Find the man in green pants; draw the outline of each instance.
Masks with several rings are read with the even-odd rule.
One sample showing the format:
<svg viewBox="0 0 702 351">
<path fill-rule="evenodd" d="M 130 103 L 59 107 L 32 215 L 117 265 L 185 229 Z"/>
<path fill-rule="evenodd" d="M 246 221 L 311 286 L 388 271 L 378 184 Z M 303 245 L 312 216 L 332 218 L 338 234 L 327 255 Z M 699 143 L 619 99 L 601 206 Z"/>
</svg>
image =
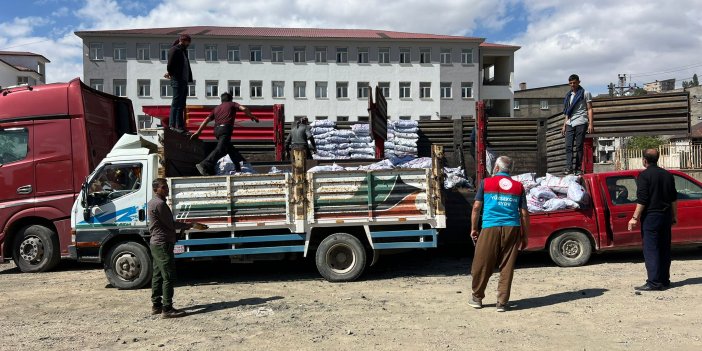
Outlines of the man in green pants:
<svg viewBox="0 0 702 351">
<path fill-rule="evenodd" d="M 153 266 L 152 285 L 152 315 L 162 314 L 162 318 L 175 318 L 184 316 L 186 312 L 173 308 L 172 301 L 176 276 L 175 267 L 175 260 L 173 251 L 177 236 L 176 230 L 181 230 L 194 228 L 204 230 L 207 226 L 197 223 L 187 223 L 174 221 L 172 212 L 165 200 L 170 193 L 166 179 L 157 178 L 152 183 L 154 195 L 147 205 L 150 236 L 150 245 Z"/>
</svg>

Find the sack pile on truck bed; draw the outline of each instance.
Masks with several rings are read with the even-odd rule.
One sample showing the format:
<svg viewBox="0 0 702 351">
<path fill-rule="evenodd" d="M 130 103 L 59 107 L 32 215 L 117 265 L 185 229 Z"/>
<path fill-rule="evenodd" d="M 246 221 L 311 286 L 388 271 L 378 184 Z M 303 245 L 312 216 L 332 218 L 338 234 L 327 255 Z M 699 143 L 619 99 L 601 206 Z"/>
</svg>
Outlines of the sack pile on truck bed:
<svg viewBox="0 0 702 351">
<path fill-rule="evenodd" d="M 568 209 L 577 209 L 589 203 L 589 198 L 587 193 L 581 183 L 581 177 L 573 175 L 569 175 L 564 177 L 560 177 L 547 173 L 545 177 L 535 178 L 535 173 L 525 173 L 511 177 L 522 184 L 525 189 L 527 200 L 528 210 L 533 213 L 554 211 Z"/>
<path fill-rule="evenodd" d="M 317 148 L 317 154 L 312 155 L 314 159 L 371 159 L 375 157 L 374 145 L 371 138 L 368 124 L 355 124 L 351 126 L 351 130 L 342 130 L 336 129 L 336 125 L 334 121 L 328 120 L 318 120 L 311 123 L 311 130 L 314 137 Z"/>
<path fill-rule="evenodd" d="M 418 131 L 418 122 L 414 120 L 389 120 L 387 124 L 387 139 L 385 143 L 385 157 L 388 158 L 393 157 L 414 156 L 418 156 L 417 143 L 419 138 Z"/>
</svg>

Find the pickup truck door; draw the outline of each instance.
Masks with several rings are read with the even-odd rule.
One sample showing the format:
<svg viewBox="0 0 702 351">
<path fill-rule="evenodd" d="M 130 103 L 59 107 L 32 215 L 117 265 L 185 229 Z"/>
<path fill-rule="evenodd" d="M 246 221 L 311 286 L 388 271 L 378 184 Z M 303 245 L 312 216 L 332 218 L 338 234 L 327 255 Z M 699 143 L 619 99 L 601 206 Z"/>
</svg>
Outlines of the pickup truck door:
<svg viewBox="0 0 702 351">
<path fill-rule="evenodd" d="M 609 210 L 609 225 L 613 235 L 613 246 L 618 247 L 634 246 L 641 245 L 642 240 L 639 226 L 630 232 L 628 229 L 628 223 L 635 210 L 636 204 L 636 178 L 630 174 L 628 175 L 619 175 L 609 176 L 605 178 L 605 196 Z"/>
<path fill-rule="evenodd" d="M 678 223 L 672 227 L 672 238 L 673 242 L 702 242 L 702 221 L 699 220 L 702 215 L 702 186 L 697 182 L 687 176 L 674 173 L 675 185 L 677 193 Z"/>
</svg>

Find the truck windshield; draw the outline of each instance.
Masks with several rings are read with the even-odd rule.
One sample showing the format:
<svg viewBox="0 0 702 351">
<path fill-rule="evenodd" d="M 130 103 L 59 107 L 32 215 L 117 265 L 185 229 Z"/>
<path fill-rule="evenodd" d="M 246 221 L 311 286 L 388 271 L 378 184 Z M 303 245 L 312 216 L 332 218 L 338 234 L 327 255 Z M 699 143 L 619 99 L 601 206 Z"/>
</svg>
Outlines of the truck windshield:
<svg viewBox="0 0 702 351">
<path fill-rule="evenodd" d="M 88 194 L 87 198 L 88 206 L 100 206 L 119 198 L 139 190 L 141 186 L 142 165 L 139 162 L 134 164 L 126 164 L 108 165 L 99 170 L 88 185 Z"/>
</svg>

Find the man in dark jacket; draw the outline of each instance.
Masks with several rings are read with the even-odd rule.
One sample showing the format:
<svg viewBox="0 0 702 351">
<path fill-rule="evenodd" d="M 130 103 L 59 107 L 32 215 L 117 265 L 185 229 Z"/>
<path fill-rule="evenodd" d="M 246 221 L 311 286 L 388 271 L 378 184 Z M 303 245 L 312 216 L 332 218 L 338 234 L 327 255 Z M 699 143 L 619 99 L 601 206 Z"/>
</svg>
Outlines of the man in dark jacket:
<svg viewBox="0 0 702 351">
<path fill-rule="evenodd" d="M 305 149 L 307 159 L 312 159 L 312 154 L 317 152 L 313 135 L 310 129 L 307 117 L 303 117 L 294 123 L 293 127 L 287 137 L 285 143 L 285 149 L 288 156 L 291 156 L 291 149 Z"/>
<path fill-rule="evenodd" d="M 167 79 L 170 79 L 173 95 L 169 118 L 169 127 L 174 130 L 181 133 L 185 131 L 184 118 L 184 113 L 188 89 L 188 84 L 193 82 L 192 72 L 187 54 L 187 48 L 191 42 L 191 37 L 186 34 L 181 34 L 179 38 L 170 49 L 168 53 L 167 73 L 163 76 Z"/>
</svg>

